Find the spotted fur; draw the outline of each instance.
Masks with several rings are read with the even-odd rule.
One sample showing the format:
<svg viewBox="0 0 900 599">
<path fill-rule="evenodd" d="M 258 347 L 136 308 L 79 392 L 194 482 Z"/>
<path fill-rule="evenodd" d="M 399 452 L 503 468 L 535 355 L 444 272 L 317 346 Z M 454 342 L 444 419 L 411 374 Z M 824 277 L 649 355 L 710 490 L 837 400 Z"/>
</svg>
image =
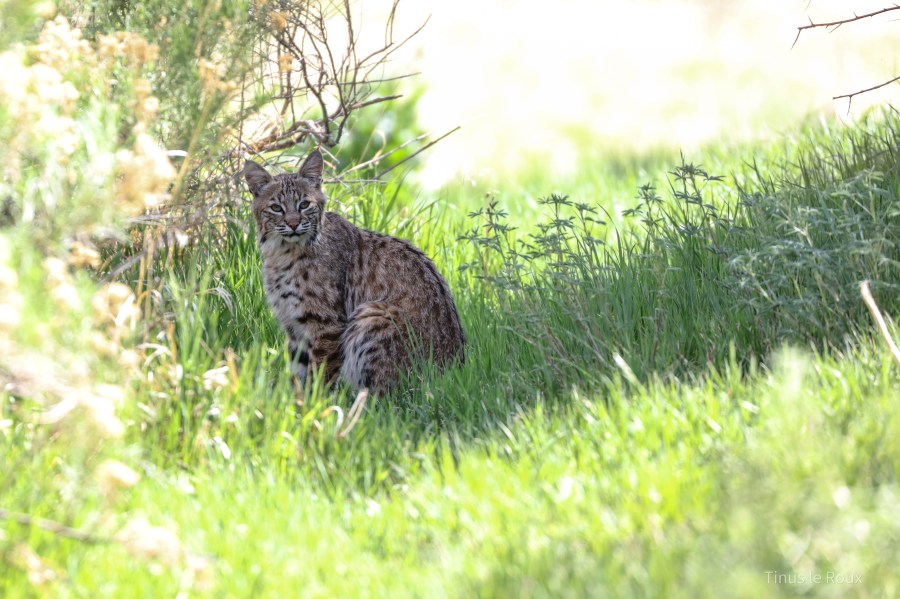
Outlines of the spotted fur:
<svg viewBox="0 0 900 599">
<path fill-rule="evenodd" d="M 264 284 L 268 302 L 286 334 L 293 372 L 301 381 L 322 366 L 329 383 L 340 375 L 357 388 L 384 390 L 394 387 L 401 373 L 408 372 L 415 359 L 431 360 L 440 366 L 462 359 L 465 337 L 449 287 L 432 262 L 423 252 L 404 240 L 358 228 L 340 216 L 325 211 L 327 198 L 321 188 L 323 165 L 321 153 L 312 151 L 296 174 L 271 175 L 257 163 L 247 162 L 243 173 L 253 197 L 253 209 L 263 264 Z"/>
</svg>

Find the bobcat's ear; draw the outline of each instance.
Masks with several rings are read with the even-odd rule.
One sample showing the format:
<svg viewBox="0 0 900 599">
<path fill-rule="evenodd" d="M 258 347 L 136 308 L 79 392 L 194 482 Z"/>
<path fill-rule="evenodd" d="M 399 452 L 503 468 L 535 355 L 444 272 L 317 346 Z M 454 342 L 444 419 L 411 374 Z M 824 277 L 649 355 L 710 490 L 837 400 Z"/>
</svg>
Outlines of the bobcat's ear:
<svg viewBox="0 0 900 599">
<path fill-rule="evenodd" d="M 247 161 L 242 171 L 249 189 L 254 196 L 259 196 L 262 191 L 273 179 L 272 177 L 265 169 L 255 162 L 251 161 Z"/>
<path fill-rule="evenodd" d="M 322 186 L 322 179 L 324 163 L 322 155 L 318 150 L 314 150 L 307 157 L 299 169 L 298 174 L 305 179 L 317 187 Z"/>
</svg>

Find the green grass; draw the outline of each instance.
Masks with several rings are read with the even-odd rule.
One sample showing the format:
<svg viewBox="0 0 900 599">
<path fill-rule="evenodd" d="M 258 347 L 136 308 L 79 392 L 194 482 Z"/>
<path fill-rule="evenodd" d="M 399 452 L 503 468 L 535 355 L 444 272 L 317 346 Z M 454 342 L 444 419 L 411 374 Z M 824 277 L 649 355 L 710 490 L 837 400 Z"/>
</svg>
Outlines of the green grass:
<svg viewBox="0 0 900 599">
<path fill-rule="evenodd" d="M 833 359 L 786 353 L 772 373 L 744 376 L 735 364 L 691 384 L 626 385 L 617 374 L 593 399 L 573 392 L 564 404 L 537 400 L 520 404 L 514 419 L 472 439 L 452 432 L 413 435 L 408 419 L 381 408 L 369 414 L 349 438 L 337 441 L 326 418 L 321 433 L 294 422 L 288 407 L 265 406 L 260 419 L 245 402 L 224 405 L 240 414 L 237 423 L 214 426 L 233 451 L 227 461 L 215 446 L 202 447 L 183 469 L 157 466 L 162 450 L 148 442 L 128 449 L 145 478 L 115 501 L 119 511 L 173 527 L 196 558 L 209 560 L 209 580 L 200 585 L 212 596 L 346 595 L 431 596 L 792 596 L 807 587 L 768 583 L 766 571 L 862 575 L 862 586 L 809 586 L 813 596 L 891 596 L 897 543 L 895 467 L 900 459 L 898 382 L 886 355 L 866 348 Z M 117 595 L 152 596 L 176 594 L 184 568 L 154 568 L 113 545 L 87 546 L 11 525 L 7 534 L 28 540 L 39 554 L 63 566 L 70 581 L 55 590 L 102 589 Z M 108 506 L 88 499 L 66 519 L 83 528 Z M 23 573 L 5 571 L 6 597 L 26 588 Z M 254 423 L 260 428 L 254 442 L 247 441 Z M 35 473 L 53 465 L 34 464 Z"/>
<path fill-rule="evenodd" d="M 361 225 L 411 239 L 433 257 L 454 291 L 469 340 L 466 363 L 439 375 L 424 368 L 394 397 L 371 398 L 361 419 L 349 429 L 350 389 L 311 386 L 297 403 L 281 334 L 266 305 L 248 207 L 233 185 L 186 246 L 158 247 L 118 277 L 136 290 L 142 318 L 124 344 L 137 352 L 132 361 L 96 350 L 92 333 L 120 334 L 96 309 L 97 276 L 78 269 L 68 280 L 78 299 L 62 302 L 42 260 L 64 241 L 35 242 L 28 226 L 0 228 L 0 264 L 16 273 L 0 280 L 0 304 L 12 288 L 22 295 L 22 321 L 0 342 L 0 596 L 334 596 L 895 597 L 900 495 L 900 376 L 859 297 L 858 282 L 868 280 L 885 314 L 900 315 L 900 118 L 887 110 L 849 128 L 824 123 L 805 127 L 778 146 L 710 150 L 698 157 L 626 157 L 583 167 L 567 182 L 541 177 L 539 166 L 492 195 L 458 186 L 428 194 L 405 182 L 342 192 L 333 205 Z M 103 384 L 123 386 L 121 438 L 101 435 L 103 415 L 89 400 L 112 392 Z M 119 240 L 104 247 L 107 272 L 147 245 L 155 229 Z M 35 416 L 70 396 L 82 398 L 83 406 L 55 422 L 36 424 Z M 124 461 L 142 476 L 137 484 L 109 482 L 106 459 Z M 53 231 L 78 231 L 60 210 Z"/>
</svg>

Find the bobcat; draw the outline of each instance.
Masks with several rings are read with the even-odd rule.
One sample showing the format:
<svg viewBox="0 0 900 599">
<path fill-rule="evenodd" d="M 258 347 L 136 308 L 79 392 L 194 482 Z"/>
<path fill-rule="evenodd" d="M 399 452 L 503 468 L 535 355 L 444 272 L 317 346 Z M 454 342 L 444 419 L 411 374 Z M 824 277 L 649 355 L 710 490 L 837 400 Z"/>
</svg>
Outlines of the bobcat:
<svg viewBox="0 0 900 599">
<path fill-rule="evenodd" d="M 255 217 L 267 300 L 287 336 L 292 371 L 302 384 L 310 371 L 323 365 L 327 382 L 332 383 L 339 374 L 353 386 L 388 392 L 417 360 L 431 360 L 439 366 L 463 359 L 465 336 L 449 287 L 427 255 L 406 241 L 358 228 L 335 213 L 325 211 L 327 198 L 322 190 L 323 158 L 317 149 L 307 157 L 296 174 L 271 175 L 256 162 L 248 161 L 242 171 L 253 198 L 252 211 Z"/>
</svg>

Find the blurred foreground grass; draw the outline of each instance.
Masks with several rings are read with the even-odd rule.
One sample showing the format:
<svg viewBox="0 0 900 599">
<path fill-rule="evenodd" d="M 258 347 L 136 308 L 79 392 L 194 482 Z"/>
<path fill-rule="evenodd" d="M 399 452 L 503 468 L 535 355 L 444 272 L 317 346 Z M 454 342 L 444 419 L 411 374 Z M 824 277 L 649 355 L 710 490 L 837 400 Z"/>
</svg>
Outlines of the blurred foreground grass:
<svg viewBox="0 0 900 599">
<path fill-rule="evenodd" d="M 886 314 L 900 314 L 900 122 L 893 110 L 871 115 L 855 127 L 816 123 L 771 146 L 707 152 L 699 161 L 638 157 L 581 169 L 565 190 L 539 176 L 487 198 L 460 187 L 427 194 L 404 183 L 340 191 L 338 207 L 360 224 L 409 238 L 431 254 L 452 285 L 471 341 L 465 365 L 443 374 L 416 373 L 404 394 L 370 400 L 360 421 L 349 425 L 350 390 L 307 389 L 299 406 L 287 372 L 283 343 L 262 294 L 255 243 L 245 202 L 229 196 L 191 236 L 150 218 L 176 175 L 158 139 L 193 137 L 173 123 L 179 110 L 142 83 L 154 63 L 153 30 L 141 30 L 148 37 L 83 39 L 62 20 L 45 25 L 35 44 L 7 50 L 0 106 L 4 209 L 0 245 L 0 594 L 5 596 L 427 596 L 896 597 L 900 494 L 900 378 L 858 297 L 858 282 L 867 279 Z M 200 153 L 219 147 L 212 130 L 197 136 Z M 199 76 L 182 84 L 197 98 L 210 91 Z M 157 226 L 176 241 L 155 249 Z M 187 184 L 180 200 L 195 201 Z"/>
</svg>

